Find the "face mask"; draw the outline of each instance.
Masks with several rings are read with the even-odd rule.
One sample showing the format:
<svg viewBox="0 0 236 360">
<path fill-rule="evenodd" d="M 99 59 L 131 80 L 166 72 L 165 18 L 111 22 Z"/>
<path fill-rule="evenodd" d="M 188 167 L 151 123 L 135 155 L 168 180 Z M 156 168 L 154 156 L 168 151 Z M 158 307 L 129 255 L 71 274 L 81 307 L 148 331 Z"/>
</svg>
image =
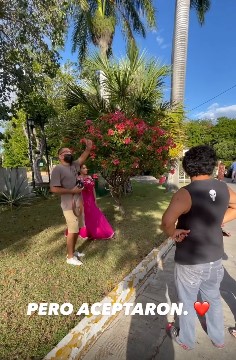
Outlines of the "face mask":
<svg viewBox="0 0 236 360">
<path fill-rule="evenodd" d="M 64 157 L 64 161 L 67 163 L 71 164 L 73 161 L 73 155 L 71 154 L 65 154 Z"/>
</svg>

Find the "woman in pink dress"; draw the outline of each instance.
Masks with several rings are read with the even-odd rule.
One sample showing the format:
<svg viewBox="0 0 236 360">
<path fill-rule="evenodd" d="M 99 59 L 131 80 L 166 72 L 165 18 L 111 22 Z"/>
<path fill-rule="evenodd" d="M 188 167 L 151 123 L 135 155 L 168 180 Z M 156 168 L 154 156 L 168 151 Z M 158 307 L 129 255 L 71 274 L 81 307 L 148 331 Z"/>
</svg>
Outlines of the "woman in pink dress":
<svg viewBox="0 0 236 360">
<path fill-rule="evenodd" d="M 84 207 L 84 217 L 86 229 L 86 234 L 82 234 L 85 235 L 89 238 L 96 239 L 109 239 L 113 237 L 114 231 L 105 216 L 97 206 L 96 200 L 95 185 L 94 180 L 88 174 L 88 170 L 86 165 L 81 165 L 80 174 L 78 178 L 83 181 L 84 188 L 82 192 L 83 203 Z"/>
</svg>

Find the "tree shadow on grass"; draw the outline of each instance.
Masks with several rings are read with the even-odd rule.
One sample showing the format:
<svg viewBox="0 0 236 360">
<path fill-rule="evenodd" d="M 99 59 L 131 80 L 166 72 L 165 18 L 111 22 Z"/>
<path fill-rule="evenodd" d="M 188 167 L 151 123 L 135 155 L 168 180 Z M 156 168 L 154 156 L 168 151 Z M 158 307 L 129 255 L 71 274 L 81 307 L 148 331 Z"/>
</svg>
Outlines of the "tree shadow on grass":
<svg viewBox="0 0 236 360">
<path fill-rule="evenodd" d="M 160 238 L 158 232 L 161 216 L 169 201 L 169 197 L 162 191 L 158 190 L 156 185 L 137 184 L 132 195 L 128 195 L 124 200 L 124 206 L 126 210 L 125 216 L 121 216 L 118 212 L 114 212 L 111 197 L 101 198 L 98 203 L 116 231 L 116 238 L 105 241 L 78 241 L 77 245 L 80 251 L 85 251 L 84 266 L 78 268 L 67 265 L 65 260 L 66 242 L 63 233 L 66 227 L 65 222 L 58 199 L 50 199 L 39 203 L 29 208 L 23 208 L 18 212 L 14 213 L 14 219 L 5 213 L 0 215 L 0 221 L 3 221 L 3 241 L 0 246 L 5 256 L 4 265 L 7 278 L 10 282 L 9 297 L 17 290 L 20 295 L 18 302 L 22 308 L 26 306 L 28 300 L 38 302 L 42 301 L 63 303 L 67 301 L 78 305 L 83 302 L 93 303 L 100 300 L 110 291 L 157 245 Z M 41 318 L 37 318 L 42 324 L 37 326 L 32 323 L 32 331 L 36 331 L 34 338 L 35 344 L 40 344 L 40 331 L 54 332 L 60 325 L 64 330 L 65 325 L 57 322 L 56 318 L 49 319 L 45 316 L 45 321 Z M 22 320 L 28 327 L 28 321 L 23 317 L 15 316 L 17 327 Z M 17 260 L 9 265 L 8 254 L 20 256 Z M 75 325 L 76 319 L 69 318 L 65 322 L 67 327 L 70 319 L 71 328 Z M 27 340 L 22 333 L 21 340 L 27 350 Z M 11 270 L 18 271 L 18 275 L 7 275 Z M 17 314 L 17 308 L 15 303 L 13 309 L 13 314 Z M 52 341 L 51 335 L 47 334 L 48 338 Z M 15 349 L 15 354 L 19 351 Z"/>
<path fill-rule="evenodd" d="M 0 246 L 0 251 L 9 247 L 11 247 L 13 251 L 17 251 L 23 250 L 25 246 L 30 243 L 31 238 L 40 233 L 48 229 L 56 227 L 63 224 L 64 218 L 59 205 L 58 199 L 53 198 L 48 200 L 42 200 L 39 202 L 33 204 L 29 207 L 23 207 L 19 209 L 12 211 L 5 211 L 0 214 L 1 229 Z M 15 250 L 12 246 L 18 243 L 21 245 L 15 247 Z"/>
<path fill-rule="evenodd" d="M 160 229 L 161 217 L 169 202 L 171 195 L 165 194 L 164 189 L 157 189 L 157 185 L 145 184 L 135 184 L 133 194 L 126 196 L 123 200 L 123 205 L 126 211 L 124 216 L 117 211 L 110 212 L 111 201 L 107 198 L 102 205 L 102 210 L 115 230 L 115 235 L 113 239 L 107 240 L 96 240 L 90 243 L 87 259 L 97 256 L 102 262 L 106 257 L 108 252 L 113 251 L 115 255 L 113 270 L 122 268 L 127 265 L 127 271 L 133 269 L 153 248 L 158 246 L 166 237 L 162 235 Z"/>
</svg>

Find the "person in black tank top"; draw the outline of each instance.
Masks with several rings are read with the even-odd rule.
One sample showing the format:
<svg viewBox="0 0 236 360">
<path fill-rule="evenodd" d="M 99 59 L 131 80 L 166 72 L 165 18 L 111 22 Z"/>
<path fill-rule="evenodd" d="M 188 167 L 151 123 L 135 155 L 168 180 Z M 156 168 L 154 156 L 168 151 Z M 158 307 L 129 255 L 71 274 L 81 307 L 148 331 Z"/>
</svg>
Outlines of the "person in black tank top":
<svg viewBox="0 0 236 360">
<path fill-rule="evenodd" d="M 206 145 L 201 145 L 192 148 L 186 152 L 183 161 L 183 167 L 185 171 L 191 178 L 191 183 L 180 189 L 174 194 L 170 203 L 162 218 L 162 230 L 176 242 L 175 263 L 175 281 L 179 302 L 183 303 L 183 310 L 187 312 L 187 316 L 183 314 L 179 316 L 180 331 L 173 326 L 167 326 L 170 332 L 179 345 L 186 349 L 193 349 L 195 345 L 195 323 L 196 313 L 194 307 L 199 291 L 203 301 L 207 301 L 211 306 L 206 314 L 207 332 L 214 345 L 219 348 L 224 347 L 224 330 L 223 313 L 219 288 L 225 272 L 221 262 L 224 251 L 223 244 L 222 223 L 229 221 L 236 218 L 236 194 L 225 183 L 212 178 L 212 174 L 216 165 L 217 160 L 215 152 L 212 148 Z"/>
</svg>

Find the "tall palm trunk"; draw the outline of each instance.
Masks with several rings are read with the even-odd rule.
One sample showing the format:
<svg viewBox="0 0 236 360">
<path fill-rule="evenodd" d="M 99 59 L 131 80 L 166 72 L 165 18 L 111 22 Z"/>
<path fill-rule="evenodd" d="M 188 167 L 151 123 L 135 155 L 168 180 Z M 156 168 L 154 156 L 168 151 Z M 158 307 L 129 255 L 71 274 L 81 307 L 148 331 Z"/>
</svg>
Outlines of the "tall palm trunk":
<svg viewBox="0 0 236 360">
<path fill-rule="evenodd" d="M 183 104 L 184 100 L 185 84 L 186 68 L 187 56 L 188 34 L 189 22 L 190 4 L 190 0 L 176 0 L 175 18 L 174 33 L 173 39 L 172 58 L 172 70 L 171 93 L 171 101 L 172 105 L 178 102 Z"/>
<path fill-rule="evenodd" d="M 185 81 L 187 57 L 188 35 L 189 22 L 190 4 L 190 0 L 176 0 L 175 17 L 172 51 L 172 66 L 171 89 L 171 102 L 172 106 L 178 103 L 184 104 Z M 173 162 L 175 169 L 175 173 L 173 176 L 170 172 L 168 175 L 167 184 L 167 191 L 176 191 L 179 187 L 179 170 L 178 159 L 175 159 Z"/>
</svg>

